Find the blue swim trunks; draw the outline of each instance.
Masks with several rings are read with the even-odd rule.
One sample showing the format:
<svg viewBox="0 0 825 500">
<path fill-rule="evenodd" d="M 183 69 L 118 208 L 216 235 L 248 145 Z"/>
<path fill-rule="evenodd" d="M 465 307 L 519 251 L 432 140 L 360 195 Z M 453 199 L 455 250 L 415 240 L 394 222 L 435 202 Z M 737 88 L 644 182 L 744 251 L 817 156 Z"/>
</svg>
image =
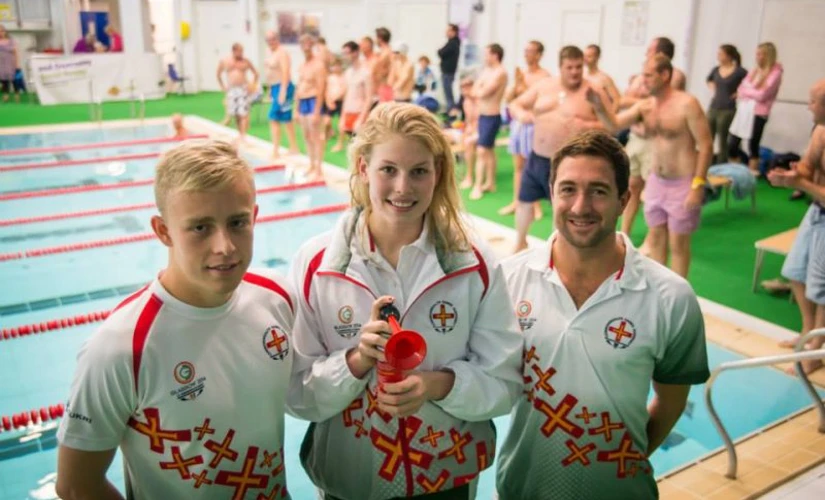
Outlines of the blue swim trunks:
<svg viewBox="0 0 825 500">
<path fill-rule="evenodd" d="M 294 105 L 294 100 L 295 86 L 291 81 L 287 86 L 286 98 L 284 104 L 279 104 L 278 100 L 280 92 L 281 84 L 272 85 L 271 92 L 272 104 L 268 115 L 269 121 L 288 122 L 292 121 L 292 109 Z"/>
<path fill-rule="evenodd" d="M 304 116 L 312 114 L 314 112 L 316 104 L 316 97 L 311 97 L 309 98 L 304 98 L 299 100 L 299 115 Z"/>
</svg>

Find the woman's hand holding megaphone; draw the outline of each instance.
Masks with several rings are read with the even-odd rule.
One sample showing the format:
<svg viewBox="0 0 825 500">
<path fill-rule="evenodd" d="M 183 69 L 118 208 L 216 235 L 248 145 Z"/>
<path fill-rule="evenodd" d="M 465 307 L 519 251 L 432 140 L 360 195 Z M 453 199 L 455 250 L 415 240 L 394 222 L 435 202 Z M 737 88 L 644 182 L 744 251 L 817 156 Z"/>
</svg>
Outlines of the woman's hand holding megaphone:
<svg viewBox="0 0 825 500">
<path fill-rule="evenodd" d="M 359 345 L 347 352 L 347 364 L 355 377 L 361 379 L 374 368 L 377 363 L 386 361 L 384 355 L 383 350 L 391 333 L 391 327 L 387 322 L 380 319 L 380 309 L 387 304 L 393 304 L 394 298 L 390 296 L 381 296 L 372 305 L 370 321 L 361 327 Z"/>
</svg>

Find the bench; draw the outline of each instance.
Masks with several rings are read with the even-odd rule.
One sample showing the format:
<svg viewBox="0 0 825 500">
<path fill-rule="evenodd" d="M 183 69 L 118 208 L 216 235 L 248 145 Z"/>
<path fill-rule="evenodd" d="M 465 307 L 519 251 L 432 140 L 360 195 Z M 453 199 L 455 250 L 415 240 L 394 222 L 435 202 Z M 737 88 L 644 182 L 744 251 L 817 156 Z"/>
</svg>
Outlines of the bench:
<svg viewBox="0 0 825 500">
<path fill-rule="evenodd" d="M 708 185 L 714 189 L 722 189 L 724 192 L 724 197 L 725 209 L 729 208 L 730 191 L 733 183 L 731 179 L 727 177 L 712 175 L 707 175 Z M 756 208 L 756 188 L 751 193 L 751 211 L 754 212 Z"/>
<path fill-rule="evenodd" d="M 752 291 L 756 292 L 760 272 L 762 267 L 764 255 L 767 252 L 783 256 L 787 256 L 795 240 L 798 229 L 794 228 L 760 240 L 755 242 L 756 254 L 752 287 Z"/>
</svg>

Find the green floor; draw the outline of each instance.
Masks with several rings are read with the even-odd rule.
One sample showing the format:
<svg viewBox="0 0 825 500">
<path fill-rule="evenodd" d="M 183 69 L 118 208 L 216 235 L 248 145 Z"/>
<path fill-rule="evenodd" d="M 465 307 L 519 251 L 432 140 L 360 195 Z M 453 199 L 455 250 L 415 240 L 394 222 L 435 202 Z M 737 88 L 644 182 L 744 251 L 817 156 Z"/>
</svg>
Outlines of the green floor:
<svg viewBox="0 0 825 500">
<path fill-rule="evenodd" d="M 689 278 L 698 295 L 793 330 L 801 328 L 797 306 L 787 300 L 787 296 L 777 297 L 761 292 L 755 294 L 750 292 L 755 252 L 753 244 L 757 240 L 797 226 L 806 208 L 804 202 L 788 202 L 788 191 L 771 188 L 765 181 L 760 181 L 757 195 L 758 205 L 756 213 L 751 213 L 749 201 L 732 201 L 730 209 L 725 210 L 722 202 L 715 202 L 704 208 L 701 228 L 693 238 L 693 259 Z M 0 104 L 0 126 L 15 126 L 88 121 L 87 105 L 67 105 L 43 107 L 28 103 L 14 104 Z M 164 117 L 176 112 L 197 115 L 219 122 L 223 116 L 220 93 L 203 93 L 192 96 L 171 96 L 163 100 L 146 102 L 146 117 Z M 498 192 L 486 196 L 480 201 L 467 201 L 467 192 L 463 193 L 465 203 L 472 213 L 512 227 L 514 218 L 498 216 L 496 211 L 511 200 L 512 192 L 512 161 L 504 148 L 498 148 Z M 129 105 L 125 103 L 107 103 L 104 108 L 104 119 L 129 118 Z M 545 205 L 545 218 L 532 226 L 532 234 L 545 239 L 549 235 L 552 227 L 549 206 Z M 780 257 L 767 255 L 761 277 L 770 278 L 777 276 L 782 262 Z M 257 108 L 254 112 L 250 134 L 269 140 L 269 130 L 265 118 L 257 121 Z M 643 240 L 646 229 L 641 214 L 631 236 L 637 246 Z M 344 153 L 327 153 L 325 160 L 344 167 L 346 160 Z"/>
</svg>

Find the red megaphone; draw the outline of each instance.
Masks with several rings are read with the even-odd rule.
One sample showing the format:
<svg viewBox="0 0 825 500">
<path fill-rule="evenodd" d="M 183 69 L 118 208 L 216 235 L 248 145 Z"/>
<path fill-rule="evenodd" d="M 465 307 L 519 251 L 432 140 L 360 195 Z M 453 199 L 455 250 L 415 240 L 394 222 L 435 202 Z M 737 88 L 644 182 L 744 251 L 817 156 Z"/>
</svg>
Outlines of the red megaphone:
<svg viewBox="0 0 825 500">
<path fill-rule="evenodd" d="M 390 324 L 392 331 L 391 335 L 384 349 L 386 361 L 377 363 L 379 384 L 399 382 L 405 378 L 405 372 L 415 369 L 423 362 L 427 352 L 426 342 L 420 334 L 411 330 L 402 330 L 398 321 L 400 314 L 397 308 L 392 304 L 386 304 L 379 310 L 379 317 Z"/>
</svg>

